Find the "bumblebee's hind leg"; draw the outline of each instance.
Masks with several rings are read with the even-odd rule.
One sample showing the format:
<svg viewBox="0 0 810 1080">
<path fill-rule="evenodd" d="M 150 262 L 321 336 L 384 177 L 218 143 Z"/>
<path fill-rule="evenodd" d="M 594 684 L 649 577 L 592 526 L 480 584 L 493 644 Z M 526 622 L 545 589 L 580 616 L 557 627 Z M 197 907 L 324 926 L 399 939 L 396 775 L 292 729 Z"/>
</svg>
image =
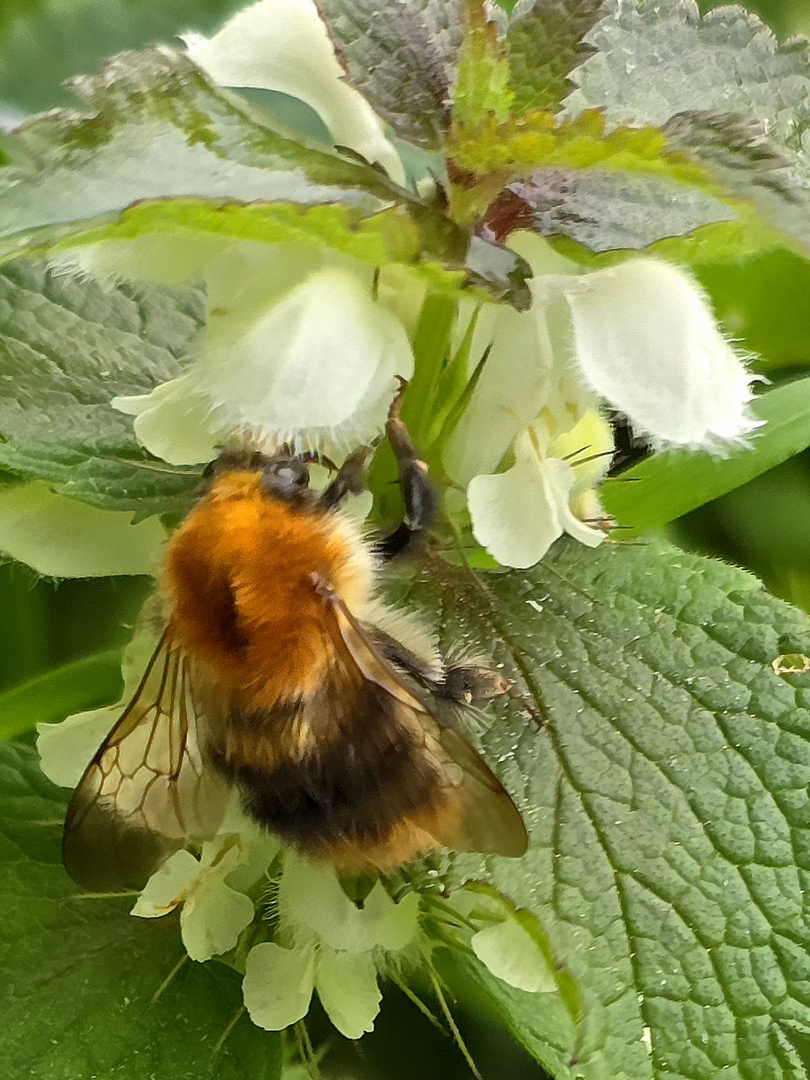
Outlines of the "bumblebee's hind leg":
<svg viewBox="0 0 810 1080">
<path fill-rule="evenodd" d="M 420 457 L 414 445 L 407 427 L 400 414 L 407 382 L 400 380 L 400 388 L 391 406 L 386 427 L 386 433 L 397 462 L 405 507 L 405 519 L 393 532 L 379 542 L 377 549 L 384 558 L 391 558 L 403 552 L 415 538 L 424 535 L 436 519 L 438 508 L 438 499 L 436 491 L 429 478 L 427 464 Z"/>
<path fill-rule="evenodd" d="M 421 686 L 437 697 L 459 705 L 480 704 L 510 692 L 513 684 L 500 673 L 482 665 L 470 664 L 451 664 L 447 666 L 429 663 L 415 653 L 396 638 L 377 627 L 370 631 L 374 642 L 389 662 L 412 678 Z"/>
</svg>

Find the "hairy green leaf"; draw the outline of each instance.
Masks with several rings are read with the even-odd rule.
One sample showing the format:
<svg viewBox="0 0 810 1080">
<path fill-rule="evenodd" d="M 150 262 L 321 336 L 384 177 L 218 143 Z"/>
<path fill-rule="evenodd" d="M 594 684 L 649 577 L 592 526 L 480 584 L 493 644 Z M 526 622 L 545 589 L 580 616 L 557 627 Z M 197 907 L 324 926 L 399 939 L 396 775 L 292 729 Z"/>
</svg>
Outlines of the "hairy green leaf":
<svg viewBox="0 0 810 1080">
<path fill-rule="evenodd" d="M 763 425 L 743 446 L 726 451 L 723 456 L 702 452 L 672 451 L 658 453 L 629 470 L 617 481 L 607 482 L 602 491 L 605 508 L 623 527 L 622 538 L 635 536 L 647 530 L 659 527 L 735 489 L 806 449 L 810 444 L 810 377 L 764 393 L 753 402 L 752 412 Z"/>
<path fill-rule="evenodd" d="M 599 20 L 604 6 L 603 0 L 521 0 L 514 9 L 507 34 L 510 70 L 510 83 L 516 108 L 526 112 L 537 109 L 556 110 L 573 86 L 570 74 L 594 52 L 593 47 L 584 43 L 584 38 Z"/>
<path fill-rule="evenodd" d="M 584 170 L 540 169 L 527 180 L 509 184 L 487 212 L 487 221 L 497 237 L 506 238 L 515 228 L 529 228 L 545 237 L 564 236 L 598 253 L 614 250 L 642 250 L 668 237 L 682 237 L 710 223 L 738 220 L 734 209 L 700 190 L 676 184 L 665 176 L 603 171 L 593 168 Z"/>
<path fill-rule="evenodd" d="M 810 622 L 805 615 L 766 595 L 757 581 L 742 571 L 661 545 L 603 548 L 596 552 L 565 542 L 532 572 L 487 575 L 482 579 L 435 564 L 423 581 L 411 583 L 407 600 L 435 612 L 448 643 L 490 649 L 528 701 L 502 706 L 480 737 L 484 749 L 524 811 L 531 838 L 529 853 L 521 860 L 459 856 L 452 871 L 457 879 L 485 879 L 539 919 L 554 954 L 575 979 L 584 1000 L 579 1035 L 564 1046 L 546 1036 L 547 996 L 514 992 L 480 971 L 479 978 L 512 1030 L 559 1080 L 675 1080 L 783 1080 L 787 1050 L 773 1042 L 777 1024 L 810 1026 L 810 923 L 807 898 L 810 881 L 810 684 L 806 676 L 778 677 L 771 662 L 786 650 L 810 655 Z M 528 709 L 549 719 L 541 731 Z"/>
<path fill-rule="evenodd" d="M 693 0 L 667 0 L 654 4 L 608 0 L 606 16 L 586 38 L 597 52 L 576 71 L 575 80 L 579 85 L 566 101 L 568 116 L 590 108 L 604 108 L 610 124 L 646 123 L 661 127 L 673 147 L 708 166 L 728 195 L 751 202 L 763 220 L 787 234 L 807 252 L 810 248 L 810 177 L 804 136 L 810 121 L 810 53 L 805 42 L 780 47 L 767 26 L 738 7 L 726 7 L 700 18 Z"/>
<path fill-rule="evenodd" d="M 606 16 L 585 39 L 597 51 L 576 73 L 577 88 L 566 101 L 566 111 L 572 115 L 585 109 L 604 106 L 612 123 L 649 123 L 661 127 L 677 113 L 693 111 L 733 112 L 767 122 L 769 137 L 784 146 L 801 147 L 801 136 L 810 120 L 809 58 L 805 42 L 780 46 L 766 25 L 740 7 L 726 6 L 701 18 L 693 0 L 658 0 L 654 5 L 632 0 L 606 0 Z"/>
<path fill-rule="evenodd" d="M 166 48 L 114 57 L 96 78 L 76 80 L 73 86 L 85 101 L 86 114 L 62 111 L 31 121 L 11 139 L 16 161 L 0 171 L 0 256 L 18 253 L 157 232 L 200 232 L 269 243 L 295 239 L 335 249 L 376 265 L 395 261 L 424 267 L 435 287 L 458 287 L 466 280 L 482 283 L 467 263 L 471 238 L 443 214 L 390 183 L 383 173 L 364 163 L 290 139 L 267 126 L 269 118 L 259 115 L 242 99 L 213 85 L 186 57 Z M 504 252 L 508 272 L 492 288 L 526 303 L 520 259 Z"/>
<path fill-rule="evenodd" d="M 71 277 L 55 277 L 41 264 L 22 260 L 0 267 L 0 464 L 29 478 L 47 479 L 58 491 L 107 510 L 137 510 L 140 515 L 182 511 L 189 506 L 194 480 L 185 474 L 173 474 L 158 462 L 152 465 L 133 435 L 131 418 L 114 410 L 109 403 L 116 395 L 141 394 L 181 373 L 180 359 L 204 319 L 204 297 L 199 289 L 124 285 L 107 288 Z"/>
<path fill-rule="evenodd" d="M 129 916 L 134 897 L 119 899 L 82 894 L 62 870 L 60 837 L 65 797 L 41 775 L 32 749 L 12 743 L 0 746 L 0 908 L 0 960 L 4 972 L 0 994 L 3 1018 L 0 1047 L 7 1075 L 32 1080 L 124 1076 L 131 1080 L 196 1080 L 216 1076 L 218 1080 L 277 1080 L 281 1074 L 281 1037 L 255 1029 L 243 1012 L 238 974 L 220 964 L 196 964 L 185 959 L 175 918 L 144 920 Z"/>
<path fill-rule="evenodd" d="M 462 31 L 459 0 L 320 0 L 316 0 L 351 84 L 367 98 L 378 113 L 387 120 L 401 138 L 427 148 L 439 148 L 448 125 L 448 110 L 457 67 Z"/>
</svg>

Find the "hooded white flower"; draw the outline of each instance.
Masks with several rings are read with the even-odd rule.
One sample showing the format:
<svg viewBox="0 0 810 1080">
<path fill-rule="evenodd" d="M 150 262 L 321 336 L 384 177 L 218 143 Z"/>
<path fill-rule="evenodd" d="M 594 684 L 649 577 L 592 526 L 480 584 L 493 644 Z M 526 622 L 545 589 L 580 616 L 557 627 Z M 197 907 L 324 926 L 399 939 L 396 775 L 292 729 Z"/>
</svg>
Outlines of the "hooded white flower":
<svg viewBox="0 0 810 1080">
<path fill-rule="evenodd" d="M 196 961 L 204 961 L 234 949 L 240 934 L 254 918 L 254 903 L 248 896 L 226 884 L 226 880 L 245 860 L 247 854 L 238 837 L 219 837 L 203 844 L 199 860 L 187 850 L 178 851 L 150 878 L 132 909 L 132 915 L 148 918 L 161 917 L 182 904 L 180 919 L 182 941 L 190 958 Z"/>
<path fill-rule="evenodd" d="M 363 1033 L 372 1030 L 381 999 L 374 956 L 375 951 L 398 952 L 412 944 L 418 935 L 419 897 L 413 892 L 396 905 L 378 881 L 360 909 L 347 898 L 330 866 L 308 862 L 288 850 L 279 887 L 279 943 L 267 942 L 254 946 L 248 956 L 243 987 L 244 1001 L 253 1022 L 267 1030 L 280 1030 L 305 1017 L 315 990 L 335 1027 L 348 1038 L 359 1038 Z"/>
<path fill-rule="evenodd" d="M 203 276 L 207 291 L 207 320 L 192 346 L 193 358 L 184 374 L 144 395 L 113 399 L 114 407 L 135 416 L 136 436 L 151 453 L 176 466 L 211 461 L 221 442 L 242 438 L 270 450 L 286 440 L 339 457 L 348 450 L 372 440 L 382 428 L 398 377 L 409 378 L 413 370 L 413 354 L 403 322 L 374 297 L 374 269 L 353 259 L 300 243 L 269 245 L 250 241 L 228 242 L 215 237 L 179 237 L 154 234 L 127 241 L 110 241 L 68 253 L 58 265 L 107 282 L 121 277 L 176 285 L 195 274 Z"/>
<path fill-rule="evenodd" d="M 261 0 L 239 12 L 212 38 L 191 34 L 183 36 L 191 59 L 221 85 L 237 88 L 257 88 L 283 92 L 308 104 L 321 117 L 336 143 L 352 148 L 370 162 L 380 164 L 396 182 L 404 182 L 405 173 L 397 152 L 385 136 L 382 123 L 363 96 L 346 82 L 325 25 L 313 0 Z"/>
<path fill-rule="evenodd" d="M 494 976 L 516 988 L 531 993 L 552 993 L 558 991 L 558 982 L 552 964 L 538 942 L 536 933 L 529 929 L 536 919 L 527 912 L 520 912 L 508 901 L 495 893 L 474 885 L 454 892 L 448 906 L 464 915 L 474 926 L 484 924 L 470 938 L 470 948 Z"/>
<path fill-rule="evenodd" d="M 594 490 L 607 469 L 613 444 L 610 428 L 599 412 L 602 401 L 626 414 L 636 430 L 658 444 L 720 449 L 723 441 L 742 438 L 754 428 L 748 409 L 751 376 L 720 332 L 698 286 L 685 272 L 656 259 L 634 259 L 614 268 L 587 274 L 552 251 L 541 238 L 527 233 L 515 235 L 511 245 L 533 265 L 533 308 L 522 314 L 505 307 L 481 312 L 470 360 L 475 364 L 488 344 L 493 346 L 470 404 L 446 450 L 445 463 L 451 479 L 466 487 L 473 534 L 502 565 L 525 567 L 535 564 L 563 531 L 594 547 L 605 537 L 603 514 Z"/>
</svg>

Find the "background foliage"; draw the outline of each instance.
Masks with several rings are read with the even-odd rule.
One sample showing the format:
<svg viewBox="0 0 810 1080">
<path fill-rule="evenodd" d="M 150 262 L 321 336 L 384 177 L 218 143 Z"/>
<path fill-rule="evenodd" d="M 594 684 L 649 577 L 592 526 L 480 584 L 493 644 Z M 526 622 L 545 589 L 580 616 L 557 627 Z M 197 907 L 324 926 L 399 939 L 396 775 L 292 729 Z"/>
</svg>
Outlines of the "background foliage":
<svg viewBox="0 0 810 1080">
<path fill-rule="evenodd" d="M 0 731 L 12 735 L 20 726 L 19 701 L 36 702 L 40 720 L 56 719 L 67 710 L 90 707 L 114 698 L 118 680 L 116 650 L 128 638 L 128 628 L 149 586 L 139 578 L 55 583 L 39 580 L 19 565 L 0 567 Z M 209 32 L 241 4 L 224 0 L 108 0 L 100 20 L 97 0 L 7 0 L 0 15 L 0 119 L 6 123 L 71 100 L 59 84 L 70 75 L 94 71 L 105 56 L 189 29 Z M 794 456 L 714 502 L 662 526 L 661 532 L 688 550 L 717 556 L 752 570 L 776 594 L 810 612 L 810 452 Z M 810 374 L 810 265 L 787 252 L 772 252 L 738 265 L 695 268 L 727 331 L 745 348 L 761 357 L 760 369 L 775 387 Z M 339 1046 L 332 1062 L 337 1075 L 392 1079 L 406 1076 L 426 1079 L 468 1076 L 467 1066 L 452 1042 L 436 1031 L 404 998 L 392 991 L 375 1034 L 364 1040 L 362 1057 L 348 1044 Z M 460 1021 L 473 1053 L 485 1075 L 541 1077 L 540 1069 L 491 1027 L 483 1010 Z M 810 31 L 810 0 L 749 0 L 747 7 L 761 15 L 781 38 Z M 227 1064 L 233 1077 L 255 1077 L 250 1060 Z M 53 836 L 43 850 L 42 865 L 54 864 Z M 233 996 L 233 987 L 205 987 L 203 993 Z M 103 1067 L 119 1068 L 128 1060 L 122 1048 L 121 1056 Z M 100 653 L 89 670 L 83 657 Z M 34 790 L 31 797 L 47 801 L 47 792 Z M 454 972 L 453 979 L 461 986 L 466 973 Z M 43 806 L 43 818 L 55 812 Z M 615 485 L 617 505 L 623 496 Z"/>
</svg>

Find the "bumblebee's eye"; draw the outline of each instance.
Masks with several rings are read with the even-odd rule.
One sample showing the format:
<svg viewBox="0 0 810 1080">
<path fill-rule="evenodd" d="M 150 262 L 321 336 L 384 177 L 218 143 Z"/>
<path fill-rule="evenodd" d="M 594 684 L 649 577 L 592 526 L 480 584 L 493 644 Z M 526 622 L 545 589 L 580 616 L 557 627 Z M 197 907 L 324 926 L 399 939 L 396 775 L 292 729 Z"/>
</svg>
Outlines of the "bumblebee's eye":
<svg viewBox="0 0 810 1080">
<path fill-rule="evenodd" d="M 276 474 L 283 485 L 293 487 L 307 487 L 309 482 L 309 474 L 307 466 L 299 459 L 293 459 L 277 469 Z"/>
<path fill-rule="evenodd" d="M 273 462 L 265 469 L 264 483 L 268 490 L 274 494 L 283 498 L 293 496 L 298 492 L 307 489 L 309 484 L 309 473 L 306 463 L 301 458 L 296 457 Z"/>
</svg>

